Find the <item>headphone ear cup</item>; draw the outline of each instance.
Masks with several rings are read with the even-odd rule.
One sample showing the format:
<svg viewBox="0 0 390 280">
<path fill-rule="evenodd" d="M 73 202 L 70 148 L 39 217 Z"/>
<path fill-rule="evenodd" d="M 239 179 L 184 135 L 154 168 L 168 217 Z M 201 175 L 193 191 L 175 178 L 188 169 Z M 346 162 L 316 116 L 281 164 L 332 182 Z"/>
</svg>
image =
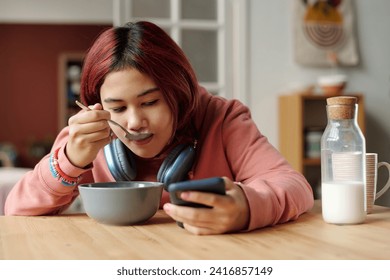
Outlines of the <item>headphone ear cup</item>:
<svg viewBox="0 0 390 280">
<path fill-rule="evenodd" d="M 188 174 L 192 167 L 194 163 L 195 157 L 195 149 L 194 147 L 182 144 L 174 148 L 165 160 L 161 166 L 157 175 L 157 181 L 164 183 L 165 187 L 167 188 L 169 184 L 176 182 L 187 180 Z"/>
<path fill-rule="evenodd" d="M 135 162 L 134 155 L 119 139 L 115 139 L 104 147 L 104 153 L 108 167 L 111 173 L 116 181 L 133 181 L 136 177 L 136 166 Z"/>
</svg>

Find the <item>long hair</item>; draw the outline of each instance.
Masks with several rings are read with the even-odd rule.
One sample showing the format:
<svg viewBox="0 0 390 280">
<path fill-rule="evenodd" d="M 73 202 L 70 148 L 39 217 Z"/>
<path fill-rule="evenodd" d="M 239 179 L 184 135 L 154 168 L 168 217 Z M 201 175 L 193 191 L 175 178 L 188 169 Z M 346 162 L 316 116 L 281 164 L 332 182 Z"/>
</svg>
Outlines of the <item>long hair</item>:
<svg viewBox="0 0 390 280">
<path fill-rule="evenodd" d="M 150 77 L 161 91 L 164 96 L 173 115 L 174 121 L 174 130 L 179 134 L 191 129 L 191 120 L 199 102 L 198 83 L 192 66 L 182 50 L 164 30 L 152 23 L 144 21 L 128 23 L 121 27 L 113 27 L 103 32 L 96 40 L 85 57 L 81 79 L 81 99 L 89 105 L 101 102 L 100 89 L 107 75 L 112 72 L 123 70 L 127 68 L 133 68 Z"/>
</svg>

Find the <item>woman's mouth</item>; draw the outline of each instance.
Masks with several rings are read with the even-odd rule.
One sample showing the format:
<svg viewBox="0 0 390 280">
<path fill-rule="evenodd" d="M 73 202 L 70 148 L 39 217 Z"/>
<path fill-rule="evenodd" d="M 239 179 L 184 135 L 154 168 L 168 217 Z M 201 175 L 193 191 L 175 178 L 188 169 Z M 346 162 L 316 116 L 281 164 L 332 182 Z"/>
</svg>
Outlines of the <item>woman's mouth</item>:
<svg viewBox="0 0 390 280">
<path fill-rule="evenodd" d="M 151 133 L 145 133 L 143 134 L 139 134 L 135 135 L 131 134 L 135 137 L 132 137 L 132 139 L 129 139 L 139 145 L 141 145 L 149 143 L 151 141 L 153 134 Z"/>
<path fill-rule="evenodd" d="M 136 134 L 128 133 L 125 137 L 130 140 L 135 141 L 141 141 L 146 139 L 152 136 L 152 133 L 142 133 Z"/>
</svg>

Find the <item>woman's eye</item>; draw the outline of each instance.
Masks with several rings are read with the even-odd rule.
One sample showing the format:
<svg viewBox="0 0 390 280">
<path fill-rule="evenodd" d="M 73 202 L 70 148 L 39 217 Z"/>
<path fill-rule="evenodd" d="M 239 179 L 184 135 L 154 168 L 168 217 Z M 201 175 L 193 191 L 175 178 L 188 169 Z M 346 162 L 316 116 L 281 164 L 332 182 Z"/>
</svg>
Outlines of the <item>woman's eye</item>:
<svg viewBox="0 0 390 280">
<path fill-rule="evenodd" d="M 143 102 L 142 105 L 145 106 L 151 106 L 155 104 L 160 100 L 158 99 L 150 101 L 146 102 Z"/>
<path fill-rule="evenodd" d="M 117 113 L 123 112 L 126 108 L 123 106 L 122 107 L 112 108 L 111 109 L 112 112 Z"/>
</svg>

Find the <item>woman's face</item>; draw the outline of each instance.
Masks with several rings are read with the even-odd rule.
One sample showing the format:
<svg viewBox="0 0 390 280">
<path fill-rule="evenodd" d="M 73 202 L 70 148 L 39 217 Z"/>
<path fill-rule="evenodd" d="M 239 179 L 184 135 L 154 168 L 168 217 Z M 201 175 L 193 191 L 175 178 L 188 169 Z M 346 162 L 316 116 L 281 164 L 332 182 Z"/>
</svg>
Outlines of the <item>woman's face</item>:
<svg viewBox="0 0 390 280">
<path fill-rule="evenodd" d="M 111 125 L 111 129 L 123 143 L 137 155 L 144 158 L 151 158 L 159 154 L 168 143 L 173 133 L 173 115 L 160 89 L 155 85 L 154 81 L 147 76 L 134 69 L 130 68 L 108 74 L 101 88 L 100 94 L 102 102 L 103 108 L 111 113 L 111 119 L 117 122 L 127 129 L 130 133 L 137 134 L 141 133 L 149 136 L 142 140 L 130 140 L 126 138 L 122 130 L 114 125 Z"/>
</svg>

